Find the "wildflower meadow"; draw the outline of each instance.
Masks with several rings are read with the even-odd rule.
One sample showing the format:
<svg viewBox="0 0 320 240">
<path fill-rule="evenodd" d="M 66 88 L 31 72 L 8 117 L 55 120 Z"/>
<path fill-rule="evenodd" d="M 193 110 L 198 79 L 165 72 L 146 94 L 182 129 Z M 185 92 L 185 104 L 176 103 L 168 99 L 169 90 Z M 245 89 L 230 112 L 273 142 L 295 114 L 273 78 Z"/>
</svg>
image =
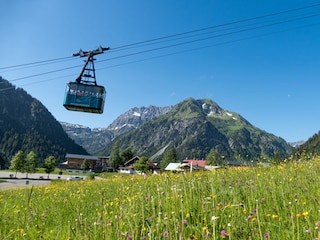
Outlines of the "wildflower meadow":
<svg viewBox="0 0 320 240">
<path fill-rule="evenodd" d="M 103 180 L 89 180 L 77 182 L 56 181 L 47 186 L 39 187 L 28 186 L 21 189 L 0 191 L 0 239 L 4 240 L 15 239 L 91 239 L 133 239 L 137 240 L 150 239 L 268 239 L 313 240 L 320 239 L 320 190 L 319 186 L 320 178 L 320 159 L 314 159 L 306 162 L 298 162 L 266 167 L 234 167 L 218 169 L 212 172 L 205 171 L 182 174 L 168 174 L 140 176 L 125 176 L 119 175 Z"/>
</svg>

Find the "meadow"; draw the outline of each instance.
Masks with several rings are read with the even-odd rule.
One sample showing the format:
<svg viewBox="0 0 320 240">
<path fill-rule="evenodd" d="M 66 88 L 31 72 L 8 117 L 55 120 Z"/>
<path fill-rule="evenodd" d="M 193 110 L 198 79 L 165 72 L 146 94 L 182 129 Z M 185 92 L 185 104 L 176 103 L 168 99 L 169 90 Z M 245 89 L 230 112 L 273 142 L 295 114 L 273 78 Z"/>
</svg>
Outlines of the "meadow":
<svg viewBox="0 0 320 240">
<path fill-rule="evenodd" d="M 133 239 L 137 240 L 150 239 L 267 239 L 313 240 L 320 239 L 320 190 L 319 186 L 320 178 L 320 158 L 305 162 L 296 162 L 267 167 L 240 167 L 224 168 L 211 172 L 195 172 L 184 174 L 168 174 L 140 176 L 124 176 L 120 175 L 103 180 L 89 180 L 77 182 L 56 181 L 47 186 L 39 187 L 26 187 L 16 190 L 6 190 L 0 192 L 0 239 L 4 240 L 15 239 L 83 239 Z"/>
</svg>

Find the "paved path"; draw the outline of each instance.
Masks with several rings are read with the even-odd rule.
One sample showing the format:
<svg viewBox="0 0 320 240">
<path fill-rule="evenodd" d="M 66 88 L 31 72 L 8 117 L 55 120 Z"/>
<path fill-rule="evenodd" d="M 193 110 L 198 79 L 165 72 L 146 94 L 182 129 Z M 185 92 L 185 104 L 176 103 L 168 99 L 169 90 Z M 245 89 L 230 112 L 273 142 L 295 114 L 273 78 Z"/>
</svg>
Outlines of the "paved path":
<svg viewBox="0 0 320 240">
<path fill-rule="evenodd" d="M 51 180 L 59 179 L 58 178 L 66 180 L 69 176 L 70 177 L 75 175 L 66 175 L 50 174 L 49 176 L 49 180 L 47 180 L 47 174 L 42 174 L 36 173 L 32 174 L 28 174 L 28 179 L 26 179 L 26 174 L 21 173 L 17 173 L 17 175 L 16 175 L 18 179 L 10 179 L 10 174 L 14 174 L 12 175 L 15 176 L 16 172 L 1 172 L 0 170 L 0 179 L 3 179 L 7 182 L 0 182 L 0 191 L 2 190 L 15 188 L 31 186 L 37 186 L 46 185 L 50 184 Z M 44 179 L 40 179 L 41 176 Z"/>
</svg>

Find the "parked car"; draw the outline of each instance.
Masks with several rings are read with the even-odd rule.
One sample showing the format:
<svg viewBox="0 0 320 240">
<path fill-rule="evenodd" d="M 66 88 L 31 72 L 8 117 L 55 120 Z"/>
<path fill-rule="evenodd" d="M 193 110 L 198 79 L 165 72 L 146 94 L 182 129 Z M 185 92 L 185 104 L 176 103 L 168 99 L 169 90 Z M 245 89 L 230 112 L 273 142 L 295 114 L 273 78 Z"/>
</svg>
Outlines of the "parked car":
<svg viewBox="0 0 320 240">
<path fill-rule="evenodd" d="M 82 177 L 76 176 L 74 177 L 69 177 L 65 180 L 70 181 L 79 181 L 85 179 Z"/>
</svg>

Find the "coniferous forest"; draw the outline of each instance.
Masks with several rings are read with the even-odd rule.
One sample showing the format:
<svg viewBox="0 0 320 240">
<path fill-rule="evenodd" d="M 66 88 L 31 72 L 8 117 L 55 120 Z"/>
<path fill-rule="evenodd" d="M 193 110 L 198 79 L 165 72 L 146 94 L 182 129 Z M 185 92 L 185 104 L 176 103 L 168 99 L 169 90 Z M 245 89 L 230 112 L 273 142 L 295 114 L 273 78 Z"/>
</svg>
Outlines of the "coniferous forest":
<svg viewBox="0 0 320 240">
<path fill-rule="evenodd" d="M 42 165 L 45 158 L 51 155 L 55 157 L 59 163 L 64 161 L 65 153 L 73 153 L 86 154 L 86 151 L 67 136 L 60 124 L 42 104 L 41 102 L 31 96 L 21 88 L 17 88 L 4 79 L 0 79 L 0 156 L 5 161 L 7 166 L 12 157 L 20 150 L 26 154 L 31 151 L 35 152 L 39 158 L 40 167 Z"/>
</svg>

